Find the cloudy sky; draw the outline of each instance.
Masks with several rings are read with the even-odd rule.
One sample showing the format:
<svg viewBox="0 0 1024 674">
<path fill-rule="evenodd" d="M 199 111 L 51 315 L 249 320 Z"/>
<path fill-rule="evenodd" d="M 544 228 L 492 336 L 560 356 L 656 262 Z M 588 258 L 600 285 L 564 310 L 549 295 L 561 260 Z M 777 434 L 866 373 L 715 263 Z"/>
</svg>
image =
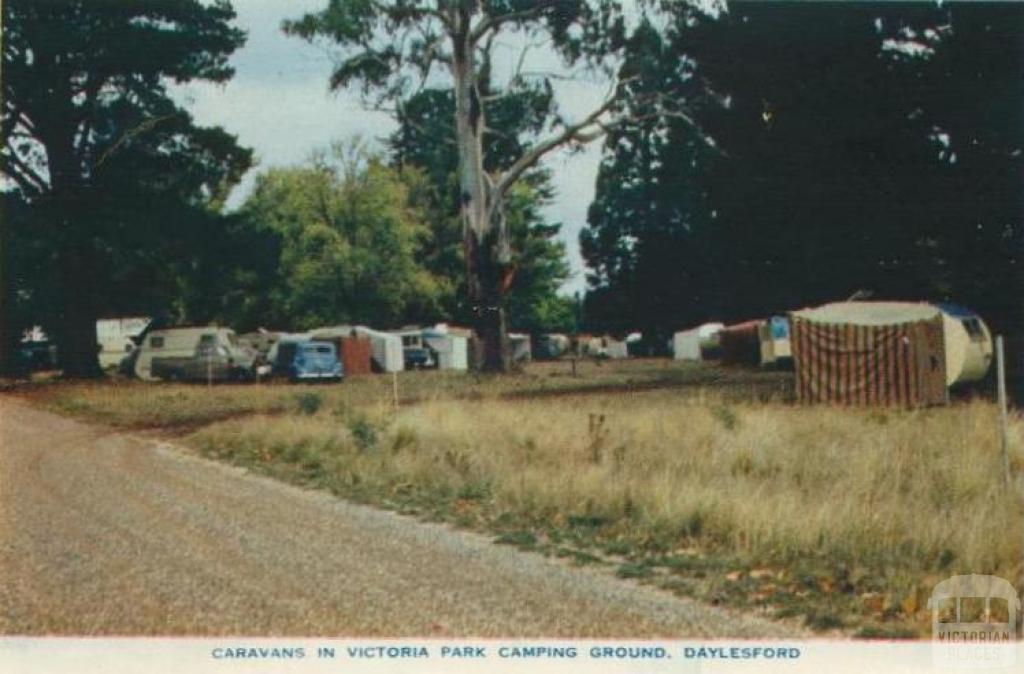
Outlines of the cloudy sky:
<svg viewBox="0 0 1024 674">
<path fill-rule="evenodd" d="M 314 148 L 358 135 L 380 144 L 396 127 L 389 115 L 364 109 L 356 92 L 329 92 L 327 85 L 333 59 L 325 49 L 285 35 L 279 30 L 282 20 L 324 7 L 327 0 L 234 0 L 238 25 L 248 33 L 247 43 L 232 59 L 237 74 L 229 83 L 219 86 L 192 84 L 181 88 L 180 96 L 201 124 L 222 126 L 239 137 L 241 143 L 254 149 L 259 163 L 232 196 L 230 204 L 239 204 L 251 188 L 253 179 L 258 170 L 303 162 Z M 562 290 L 570 293 L 584 288 L 583 268 L 577 239 L 593 194 L 601 143 L 595 143 L 580 153 L 557 152 L 549 155 L 545 164 L 552 170 L 558 195 L 546 211 L 550 221 L 563 223 L 562 236 L 566 243 L 573 275 Z M 570 119 L 587 113 L 606 91 L 606 83 L 588 80 L 563 83 L 559 91 L 561 107 Z M 527 69 L 548 70 L 560 68 L 553 54 L 541 47 L 529 50 Z M 521 53 L 519 47 L 508 43 L 498 53 L 509 71 Z"/>
</svg>

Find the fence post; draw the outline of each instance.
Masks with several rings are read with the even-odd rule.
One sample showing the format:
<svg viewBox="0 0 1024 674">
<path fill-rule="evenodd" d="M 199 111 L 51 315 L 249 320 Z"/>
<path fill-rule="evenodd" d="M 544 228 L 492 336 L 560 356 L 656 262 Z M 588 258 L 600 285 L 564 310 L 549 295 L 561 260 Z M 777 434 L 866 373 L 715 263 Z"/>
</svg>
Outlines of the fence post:
<svg viewBox="0 0 1024 674">
<path fill-rule="evenodd" d="M 397 410 L 399 406 L 399 395 L 398 382 L 397 371 L 392 371 L 392 382 L 393 404 L 394 408 Z"/>
<path fill-rule="evenodd" d="M 996 339 L 997 390 L 998 396 L 1001 449 L 1004 472 L 1005 487 L 1010 488 L 1010 474 L 1009 457 L 1007 396 L 1005 374 L 1004 340 L 1001 334 Z"/>
</svg>

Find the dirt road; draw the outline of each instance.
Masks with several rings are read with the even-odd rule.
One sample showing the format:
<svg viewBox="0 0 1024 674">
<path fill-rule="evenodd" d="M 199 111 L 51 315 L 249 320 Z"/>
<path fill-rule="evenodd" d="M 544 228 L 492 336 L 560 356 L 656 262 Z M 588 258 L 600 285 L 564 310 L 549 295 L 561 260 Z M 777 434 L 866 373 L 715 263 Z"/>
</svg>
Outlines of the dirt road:
<svg viewBox="0 0 1024 674">
<path fill-rule="evenodd" d="M 102 429 L 44 412 L 0 395 L 0 634 L 181 634 L 441 636 L 792 636 L 793 628 L 706 607 L 583 569 L 576 569 L 492 543 L 486 538 L 343 502 L 324 494 L 298 489 L 199 458 L 155 441 Z"/>
</svg>

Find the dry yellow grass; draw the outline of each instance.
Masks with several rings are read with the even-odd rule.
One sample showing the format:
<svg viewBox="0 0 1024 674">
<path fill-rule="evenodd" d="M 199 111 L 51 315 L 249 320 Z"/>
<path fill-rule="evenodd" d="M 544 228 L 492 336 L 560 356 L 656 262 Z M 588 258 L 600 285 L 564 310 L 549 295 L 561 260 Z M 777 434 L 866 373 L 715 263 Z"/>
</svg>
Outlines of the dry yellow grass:
<svg viewBox="0 0 1024 674">
<path fill-rule="evenodd" d="M 120 378 L 92 383 L 70 383 L 53 380 L 26 385 L 10 385 L 8 389 L 52 409 L 117 426 L 158 428 L 172 426 L 193 427 L 239 415 L 280 412 L 295 409 L 298 398 L 314 393 L 325 409 L 389 403 L 393 400 L 393 383 L 391 375 L 354 376 L 341 384 L 292 385 L 278 381 L 258 384 L 206 386 L 202 384 L 149 383 Z M 575 377 L 568 361 L 532 364 L 522 371 L 508 376 L 486 376 L 462 372 L 416 371 L 398 373 L 398 395 L 404 403 L 457 398 L 484 399 L 500 397 L 533 396 L 614 389 L 683 388 L 692 392 L 705 385 L 729 389 L 731 395 L 743 398 L 784 395 L 786 375 L 725 369 L 703 364 L 652 359 L 609 362 L 579 361 Z"/>
<path fill-rule="evenodd" d="M 1024 421 L 1012 419 L 1010 450 L 1014 489 L 1004 490 L 996 407 L 981 400 L 921 411 L 804 408 L 762 399 L 785 396 L 776 376 L 654 361 L 624 364 L 583 364 L 573 378 L 566 363 L 535 366 L 516 376 L 493 378 L 445 373 L 403 373 L 398 380 L 403 404 L 393 409 L 390 377 L 355 378 L 340 386 L 205 386 L 157 385 L 43 387 L 34 393 L 47 405 L 112 424 L 197 428 L 185 440 L 206 454 L 353 498 L 502 532 L 510 539 L 561 554 L 569 547 L 626 562 L 622 576 L 671 575 L 673 589 L 724 602 L 757 601 L 776 606 L 809 595 L 796 610 L 824 628 L 843 622 L 847 613 L 863 611 L 868 622 L 913 624 L 923 618 L 924 599 L 936 581 L 955 573 L 990 573 L 1015 581 L 1021 577 L 1024 461 Z"/>
<path fill-rule="evenodd" d="M 937 580 L 954 573 L 992 573 L 1015 580 L 1021 573 L 1022 543 L 1019 527 L 1024 515 L 1020 489 L 1004 490 L 995 406 L 981 401 L 915 412 L 792 407 L 780 404 L 730 404 L 710 396 L 683 396 L 676 392 L 651 393 L 514 401 L 434 401 L 394 411 L 384 404 L 350 412 L 227 421 L 199 431 L 190 440 L 207 453 L 273 471 L 289 465 L 297 475 L 347 494 L 386 504 L 429 504 L 467 524 L 566 533 L 584 521 L 595 545 L 624 541 L 634 560 L 695 550 L 753 567 L 827 569 L 825 593 L 838 582 L 853 599 L 867 591 L 880 591 L 909 622 L 924 608 L 921 597 Z M 1015 419 L 1011 428 L 1012 470 L 1019 476 L 1024 466 L 1024 424 Z"/>
</svg>

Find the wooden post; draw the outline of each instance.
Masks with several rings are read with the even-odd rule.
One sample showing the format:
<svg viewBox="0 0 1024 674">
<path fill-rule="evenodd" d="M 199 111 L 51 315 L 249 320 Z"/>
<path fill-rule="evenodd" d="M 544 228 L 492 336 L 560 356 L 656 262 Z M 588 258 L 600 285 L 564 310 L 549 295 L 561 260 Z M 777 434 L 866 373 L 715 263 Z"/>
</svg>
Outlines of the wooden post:
<svg viewBox="0 0 1024 674">
<path fill-rule="evenodd" d="M 1000 422 L 1001 449 L 1004 472 L 1004 480 L 1006 487 L 1010 487 L 1010 478 L 1009 453 L 1007 397 L 1005 375 L 1004 341 L 1003 336 L 999 334 L 996 338 L 996 345 L 997 385 Z"/>
<path fill-rule="evenodd" d="M 208 349 L 206 355 L 206 368 L 207 380 L 208 388 L 212 388 L 212 351 Z"/>
<path fill-rule="evenodd" d="M 399 405 L 399 394 L 397 372 L 393 370 L 392 375 L 393 408 L 398 409 Z"/>
</svg>

